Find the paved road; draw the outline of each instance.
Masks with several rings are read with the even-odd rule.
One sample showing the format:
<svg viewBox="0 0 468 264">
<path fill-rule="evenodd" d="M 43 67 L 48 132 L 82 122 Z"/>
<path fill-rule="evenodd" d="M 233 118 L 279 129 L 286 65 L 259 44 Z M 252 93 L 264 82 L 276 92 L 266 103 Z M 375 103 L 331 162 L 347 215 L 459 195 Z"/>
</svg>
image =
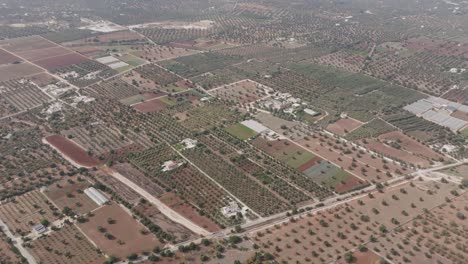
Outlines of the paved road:
<svg viewBox="0 0 468 264">
<path fill-rule="evenodd" d="M 200 235 L 205 236 L 210 235 L 211 233 L 199 226 L 195 224 L 175 211 L 145 190 L 125 177 L 119 173 L 107 167 L 100 168 L 107 173 L 123 183 L 132 189 L 139 194 L 148 201 L 157 207 L 158 210 L 166 216 L 173 221 L 182 225 L 186 227 L 193 232 Z"/>
</svg>

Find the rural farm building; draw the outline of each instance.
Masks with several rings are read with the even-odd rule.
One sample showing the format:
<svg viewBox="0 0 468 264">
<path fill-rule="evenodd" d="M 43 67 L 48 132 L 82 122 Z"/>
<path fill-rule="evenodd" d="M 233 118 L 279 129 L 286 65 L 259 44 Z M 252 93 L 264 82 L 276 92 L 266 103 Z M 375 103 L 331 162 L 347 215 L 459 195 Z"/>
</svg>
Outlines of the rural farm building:
<svg viewBox="0 0 468 264">
<path fill-rule="evenodd" d="M 108 202 L 108 198 L 106 197 L 101 193 L 93 187 L 87 188 L 89 189 L 84 190 L 84 193 L 90 198 L 97 204 L 100 206 Z"/>
</svg>

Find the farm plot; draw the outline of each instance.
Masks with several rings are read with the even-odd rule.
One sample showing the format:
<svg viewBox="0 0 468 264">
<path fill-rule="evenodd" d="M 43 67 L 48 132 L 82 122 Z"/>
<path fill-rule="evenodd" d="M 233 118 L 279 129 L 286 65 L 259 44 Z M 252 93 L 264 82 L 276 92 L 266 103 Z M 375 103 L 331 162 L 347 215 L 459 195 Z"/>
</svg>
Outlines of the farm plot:
<svg viewBox="0 0 468 264">
<path fill-rule="evenodd" d="M 67 130 L 60 132 L 65 136 L 70 138 L 80 146 L 92 154 L 98 156 L 114 150 L 120 149 L 133 143 L 129 138 L 124 136 L 115 128 L 106 126 L 102 124 L 97 124 L 84 127 L 77 127 Z"/>
<path fill-rule="evenodd" d="M 443 95 L 442 98 L 452 101 L 462 104 L 466 104 L 468 101 L 468 89 L 464 88 L 466 89 L 452 89 Z"/>
<path fill-rule="evenodd" d="M 242 201 L 254 211 L 265 216 L 280 212 L 286 210 L 289 206 L 283 202 L 265 187 L 254 181 L 238 169 L 225 161 L 220 157 L 202 148 L 195 148 L 184 152 L 184 155 L 201 168 L 216 181 Z"/>
<path fill-rule="evenodd" d="M 0 116 L 4 116 L 15 113 L 38 107 L 45 103 L 50 101 L 52 99 L 44 93 L 33 84 L 29 82 L 23 82 L 19 80 L 9 80 L 11 81 L 1 82 L 0 85 Z"/>
<path fill-rule="evenodd" d="M 149 203 L 144 200 L 142 200 L 134 207 L 135 211 L 143 215 L 147 218 L 153 223 L 160 227 L 163 230 L 174 238 L 174 242 L 181 242 L 196 238 L 196 235 L 188 229 L 182 225 L 172 221 L 163 214 L 153 205 Z"/>
<path fill-rule="evenodd" d="M 405 111 L 403 112 L 392 114 L 384 117 L 385 120 L 391 124 L 399 128 L 406 134 L 414 138 L 418 139 L 426 145 L 440 145 L 451 144 L 456 146 L 460 144 L 459 140 L 455 134 L 449 130 L 441 126 Z"/>
<path fill-rule="evenodd" d="M 71 209 L 72 212 L 79 214 L 84 214 L 90 212 L 99 206 L 87 196 L 83 191 L 88 188 L 91 184 L 83 178 L 79 177 L 72 177 L 65 180 L 59 181 L 48 187 L 44 193 L 52 202 L 62 210 L 66 207 Z"/>
<path fill-rule="evenodd" d="M 179 213 L 192 222 L 210 232 L 216 232 L 222 230 L 216 223 L 206 216 L 201 214 L 197 212 L 196 208 L 189 204 L 188 204 L 183 200 L 177 196 L 173 193 L 166 193 L 161 197 L 161 201 Z"/>
<path fill-rule="evenodd" d="M 83 56 L 76 53 L 70 53 L 72 54 L 67 54 L 49 58 L 38 60 L 34 62 L 36 64 L 50 71 L 58 70 L 58 69 L 67 67 L 73 65 L 91 61 L 91 60 Z"/>
<path fill-rule="evenodd" d="M 185 201 L 189 203 L 199 214 L 206 217 L 216 224 L 209 227 L 204 227 L 203 221 L 197 223 L 202 227 L 218 229 L 218 226 L 227 227 L 239 222 L 239 219 L 230 219 L 221 214 L 221 208 L 230 204 L 228 203 L 235 200 L 217 185 L 203 175 L 196 169 L 192 166 L 187 166 L 172 172 L 164 173 L 159 176 L 167 185 L 176 190 L 178 195 Z"/>
<path fill-rule="evenodd" d="M 36 66 L 30 63 L 25 62 L 21 62 L 16 64 L 0 65 L 0 82 L 3 82 L 12 80 L 25 77 L 43 72 L 43 70 Z"/>
<path fill-rule="evenodd" d="M 30 116 L 28 113 L 17 117 L 11 120 L 4 120 L 0 121 L 0 134 L 2 139 L 0 141 L 0 152 L 2 157 L 0 160 L 0 199 L 4 199 L 18 195 L 41 186 L 46 185 L 60 177 L 60 171 L 67 173 L 74 169 L 67 163 L 63 163 L 63 159 L 49 147 L 41 143 L 42 135 L 42 131 L 34 124 L 26 121 Z M 11 135 L 8 139 L 3 137 L 10 134 Z"/>
<path fill-rule="evenodd" d="M 84 87 L 90 85 L 99 81 L 100 80 L 109 78 L 118 73 L 118 72 L 114 70 L 106 65 L 88 59 L 84 61 L 74 63 L 67 66 L 57 68 L 52 71 L 69 82 L 75 85 L 80 87 Z"/>
<path fill-rule="evenodd" d="M 14 53 L 28 51 L 32 50 L 49 48 L 56 47 L 57 45 L 41 37 L 37 36 L 33 36 L 31 37 L 17 38 L 6 40 L 4 40 L 0 41 L 0 45 L 4 49 L 9 51 L 10 52 Z"/>
<path fill-rule="evenodd" d="M 230 65 L 240 62 L 240 58 L 235 56 L 228 56 L 216 53 L 208 52 L 206 53 L 196 54 L 194 55 L 182 57 L 172 60 L 168 60 L 160 63 L 162 66 L 171 71 L 183 76 L 187 78 L 192 77 L 208 72 L 218 69 L 221 69 Z"/>
<path fill-rule="evenodd" d="M 272 90 L 256 82 L 250 80 L 242 81 L 226 85 L 209 91 L 209 93 L 225 101 L 229 101 L 238 104 L 244 104 L 251 103 L 269 95 L 268 92 Z"/>
<path fill-rule="evenodd" d="M 425 212 L 407 223 L 400 220 L 401 217 L 392 218 L 391 223 L 385 226 L 391 226 L 401 222 L 405 224 L 395 229 L 382 240 L 367 244 L 375 250 L 384 254 L 392 261 L 418 263 L 430 262 L 445 263 L 463 263 L 467 255 L 463 249 L 462 245 L 466 244 L 466 226 L 460 218 L 465 206 L 467 197 L 466 193 L 457 197 L 453 197 L 451 193 L 445 197 L 453 201 L 449 203 L 442 199 L 433 200 L 434 194 L 423 196 L 419 201 L 411 203 L 411 207 L 417 207 L 419 212 L 425 209 Z M 419 206 L 418 202 L 429 200 L 429 206 Z M 397 211 L 401 210 L 399 203 L 395 206 Z M 402 214 L 410 210 L 403 210 Z"/>
<path fill-rule="evenodd" d="M 234 44 L 233 44 L 217 40 L 215 40 L 207 38 L 201 38 L 192 41 L 184 42 L 174 42 L 168 43 L 172 46 L 181 48 L 192 49 L 208 50 L 211 51 L 224 49 L 234 47 L 238 45 Z"/>
<path fill-rule="evenodd" d="M 33 226 L 40 224 L 41 221 L 45 219 L 51 222 L 57 219 L 60 213 L 58 209 L 53 206 L 41 192 L 37 191 L 32 191 L 17 197 L 13 200 L 0 205 L 0 217 L 7 225 L 12 233 L 21 235 L 28 234 L 32 231 Z"/>
<path fill-rule="evenodd" d="M 150 62 L 155 62 L 173 59 L 180 57 L 192 55 L 198 53 L 198 51 L 185 49 L 186 48 L 178 48 L 169 46 L 149 45 L 145 45 L 134 48 L 136 49 L 130 53 L 137 56 Z"/>
<path fill-rule="evenodd" d="M 161 246 L 161 244 L 153 234 L 137 221 L 124 209 L 119 204 L 114 204 L 103 207 L 95 211 L 93 216 L 88 218 L 85 223 L 79 223 L 78 226 L 88 238 L 89 238 L 104 252 L 108 255 L 117 257 L 123 259 L 134 253 L 139 254 L 143 252 L 149 252 L 157 246 Z"/>
<path fill-rule="evenodd" d="M 210 29 L 194 28 L 187 29 L 177 28 L 164 28 L 154 27 L 150 28 L 146 27 L 144 28 L 136 28 L 136 30 L 158 44 L 166 44 L 173 41 L 188 41 L 199 38 L 207 36 L 214 31 Z"/>
<path fill-rule="evenodd" d="M 162 166 L 164 162 L 175 159 L 179 158 L 180 159 L 177 155 L 170 147 L 163 143 L 162 143 L 143 151 L 131 153 L 128 156 L 130 163 L 137 167 L 145 173 L 152 174 L 158 173 L 158 172 L 162 171 Z"/>
<path fill-rule="evenodd" d="M 152 178 L 146 176 L 141 172 L 130 164 L 126 163 L 120 163 L 115 165 L 111 167 L 120 173 L 120 174 L 139 186 L 156 197 L 160 197 L 166 191 L 159 185 L 150 179 Z M 139 156 L 134 159 L 138 159 L 139 157 L 144 158 L 144 157 L 139 155 L 144 155 L 143 153 L 141 154 L 136 154 Z M 146 151 L 145 154 L 149 154 Z M 146 157 L 150 158 L 149 156 Z"/>
<path fill-rule="evenodd" d="M 62 264 L 60 263 L 82 264 L 80 263 L 98 264 L 103 263 L 106 259 L 103 255 L 99 254 L 98 251 L 74 225 L 66 225 L 59 230 L 53 232 L 49 235 L 40 237 L 36 240 L 27 243 L 30 251 L 36 260 L 41 263 Z"/>
<path fill-rule="evenodd" d="M 338 193 L 343 193 L 363 186 L 359 179 L 328 162 L 322 160 L 310 152 L 302 148 L 287 140 L 282 140 L 268 141 L 262 137 L 258 137 L 252 141 L 253 145 L 292 167 L 302 172 L 309 178 L 319 184 L 327 187 Z"/>
<path fill-rule="evenodd" d="M 441 172 L 448 175 L 458 177 L 464 179 L 468 179 L 468 165 L 460 165 L 460 166 L 447 169 L 439 171 Z"/>
<path fill-rule="evenodd" d="M 352 140 L 356 140 L 366 138 L 374 138 L 379 136 L 380 135 L 394 131 L 395 131 L 395 128 L 390 125 L 386 122 L 380 119 L 373 119 L 373 120 L 363 125 L 357 129 L 353 131 L 346 136 L 347 139 Z"/>
<path fill-rule="evenodd" d="M 368 251 L 375 250 L 388 257 L 402 263 L 403 251 L 405 251 L 406 259 L 411 259 L 410 263 L 423 263 L 429 262 L 433 260 L 414 258 L 415 255 L 424 256 L 425 251 L 433 244 L 421 243 L 415 248 L 408 245 L 402 248 L 400 243 L 405 243 L 405 238 L 400 236 L 395 239 L 393 230 L 398 230 L 399 225 L 413 219 L 427 210 L 446 202 L 442 195 L 446 194 L 451 198 L 450 190 L 457 187 L 450 185 L 439 186 L 440 195 L 427 191 L 426 184 L 432 191 L 437 190 L 431 183 L 422 182 L 421 189 L 415 184 L 407 184 L 384 193 L 373 192 L 371 197 L 365 197 L 348 204 L 314 214 L 308 214 L 262 231 L 252 235 L 252 241 L 258 245 L 263 250 L 272 254 L 277 262 L 308 262 L 327 263 L 334 262 L 341 258 L 349 251 L 359 248 L 361 252 L 358 254 L 364 254 Z M 413 251 L 412 258 L 406 251 Z M 396 255 L 390 253 L 400 251 L 400 254 Z M 414 237 L 425 232 L 418 232 Z M 456 247 L 454 243 L 449 247 Z M 432 199 L 439 196 L 441 199 Z M 441 236 L 439 241 L 445 239 Z"/>
<path fill-rule="evenodd" d="M 193 130 L 201 131 L 205 130 L 209 130 L 214 127 L 223 124 L 231 124 L 239 121 L 240 115 L 234 111 L 230 109 L 224 105 L 219 103 L 212 103 L 189 110 L 188 115 L 189 118 L 183 121 L 182 125 L 187 128 Z"/>
<path fill-rule="evenodd" d="M 69 47 L 80 46 L 90 44 L 88 43 L 93 42 L 100 46 L 103 45 L 126 45 L 133 44 L 141 42 L 146 42 L 145 38 L 135 32 L 127 30 L 118 31 L 101 34 L 96 34 L 83 38 L 77 39 L 79 40 L 68 41 L 62 44 L 63 45 Z M 86 35 L 85 33 L 81 35 Z"/>
<path fill-rule="evenodd" d="M 380 135 L 377 139 L 378 140 L 377 144 L 383 146 L 381 145 L 385 144 L 386 148 L 394 149 L 389 152 L 376 151 L 394 158 L 399 159 L 418 165 L 423 166 L 428 166 L 435 162 L 443 161 L 444 159 L 443 155 L 436 152 L 430 148 L 407 136 L 399 131 L 395 131 Z M 371 149 L 375 149 L 372 146 L 368 146 L 364 144 Z M 366 139 L 366 141 L 370 141 Z"/>
<path fill-rule="evenodd" d="M 83 149 L 78 145 L 64 137 L 59 135 L 53 135 L 46 138 L 45 139 L 46 142 L 56 149 L 63 155 L 68 158 L 73 162 L 81 166 L 88 167 L 92 167 L 97 166 L 101 164 L 98 160 L 92 157 Z"/>
<path fill-rule="evenodd" d="M 35 61 L 40 61 L 48 58 L 57 57 L 68 54 L 72 54 L 74 52 L 72 51 L 67 49 L 59 46 L 53 46 L 55 47 L 51 47 L 40 49 L 36 49 L 19 52 L 16 52 L 17 55 L 31 62 L 35 63 Z"/>
<path fill-rule="evenodd" d="M 256 137 L 251 143 L 255 146 L 259 148 L 295 169 L 296 169 L 307 163 L 315 157 L 315 155 L 308 151 L 287 140 L 276 140 L 270 141 L 262 137 Z"/>
<path fill-rule="evenodd" d="M 164 97 L 165 100 L 162 100 L 163 98 L 151 100 L 134 105 L 133 104 L 133 108 L 143 113 L 159 112 L 165 109 L 169 106 L 171 105 L 175 105 L 175 102 L 168 100 L 167 97 Z"/>
<path fill-rule="evenodd" d="M 103 97 L 112 98 L 119 100 L 138 94 L 140 92 L 137 88 L 130 84 L 122 80 L 118 79 L 113 79 L 108 81 L 102 82 L 98 84 L 92 85 L 89 89 L 90 94 L 94 97 L 103 96 Z"/>
<path fill-rule="evenodd" d="M 17 57 L 11 53 L 4 50 L 5 49 L 0 49 L 0 65 L 15 63 L 21 62 L 22 60 L 18 57 Z"/>
<path fill-rule="evenodd" d="M 357 129 L 362 125 L 364 124 L 359 121 L 351 118 L 342 118 L 327 126 L 326 129 L 331 132 L 338 135 L 343 136 Z"/>
<path fill-rule="evenodd" d="M 54 84 L 58 82 L 58 80 L 54 77 L 48 73 L 39 73 L 39 74 L 28 76 L 27 79 L 31 82 L 42 88 L 50 84 Z"/>
<path fill-rule="evenodd" d="M 345 50 L 342 50 L 337 52 L 325 55 L 314 59 L 315 63 L 332 66 L 343 69 L 347 71 L 356 73 L 360 72 L 364 65 L 366 55 L 363 51 L 362 53 Z"/>
<path fill-rule="evenodd" d="M 263 124 L 277 132 L 282 134 L 316 155 L 331 162 L 337 166 L 344 169 L 355 176 L 361 178 L 362 183 L 369 180 L 381 182 L 391 178 L 395 174 L 399 174 L 408 173 L 410 170 L 404 166 L 378 158 L 377 156 L 361 149 L 360 150 L 337 138 L 333 137 L 321 132 L 314 132 L 305 126 L 295 123 L 283 120 L 268 114 L 258 114 L 257 117 Z"/>
<path fill-rule="evenodd" d="M 226 131 L 235 136 L 243 140 L 247 140 L 259 134 L 255 131 L 251 129 L 240 123 L 238 123 L 226 128 Z"/>
<path fill-rule="evenodd" d="M 142 78 L 147 79 L 153 82 L 158 88 L 163 89 L 168 86 L 172 84 L 182 80 L 181 78 L 174 74 L 156 65 L 152 64 L 148 64 L 141 67 L 135 69 L 135 71 L 139 73 L 142 77 Z"/>
<path fill-rule="evenodd" d="M 122 75 L 120 78 L 126 82 L 134 86 L 139 90 L 144 92 L 151 91 L 152 91 L 160 87 L 153 81 L 149 79 L 147 79 L 141 74 L 137 71 L 136 70 L 132 70 Z"/>
<path fill-rule="evenodd" d="M 104 173 L 98 170 L 95 174 L 96 174 L 97 179 L 102 184 L 117 194 L 123 199 L 131 204 L 137 204 L 140 200 L 142 197 L 132 189 L 114 177 L 110 175 Z"/>
<path fill-rule="evenodd" d="M 213 71 L 190 78 L 192 82 L 197 84 L 204 88 L 205 90 L 209 90 L 220 86 L 239 81 L 245 79 L 245 77 L 238 73 L 228 68 L 217 69 Z"/>
</svg>

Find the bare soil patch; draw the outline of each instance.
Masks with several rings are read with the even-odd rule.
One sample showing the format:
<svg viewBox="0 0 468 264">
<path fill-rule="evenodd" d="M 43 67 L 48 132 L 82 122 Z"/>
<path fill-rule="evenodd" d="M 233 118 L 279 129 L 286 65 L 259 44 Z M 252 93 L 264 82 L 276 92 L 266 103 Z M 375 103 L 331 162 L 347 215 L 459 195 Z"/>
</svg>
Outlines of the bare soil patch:
<svg viewBox="0 0 468 264">
<path fill-rule="evenodd" d="M 43 70 L 32 64 L 22 62 L 24 63 L 15 64 L 1 65 L 0 68 L 0 82 L 2 82 L 20 78 L 38 73 L 43 72 Z"/>
<path fill-rule="evenodd" d="M 83 149 L 72 141 L 62 136 L 58 135 L 54 135 L 46 138 L 45 140 L 58 150 L 63 154 L 78 164 L 85 167 L 89 167 L 98 166 L 102 164 L 96 159 L 88 155 L 88 153 Z"/>
<path fill-rule="evenodd" d="M 83 56 L 76 53 L 72 53 L 64 55 L 49 58 L 35 61 L 34 63 L 50 71 L 55 70 L 59 68 L 63 68 L 75 64 L 84 63 L 82 62 L 90 61 L 89 59 Z"/>
<path fill-rule="evenodd" d="M 138 254 L 144 251 L 149 252 L 154 248 L 162 245 L 155 236 L 142 225 L 133 219 L 131 215 L 125 211 L 122 207 L 117 204 L 113 204 L 101 208 L 94 212 L 94 216 L 90 217 L 87 222 L 78 224 L 78 227 L 101 249 L 107 254 L 121 258 L 125 258 L 132 253 L 136 253 Z M 100 232 L 100 227 L 102 227 Z"/>
<path fill-rule="evenodd" d="M 9 64 L 14 62 L 18 62 L 22 60 L 21 59 L 6 51 L 2 49 L 0 49 L 0 64 Z"/>
<path fill-rule="evenodd" d="M 331 132 L 338 135 L 343 136 L 348 133 L 356 129 L 362 125 L 362 123 L 354 119 L 350 118 L 342 118 L 335 122 L 329 125 L 328 125 L 326 129 Z"/>
</svg>

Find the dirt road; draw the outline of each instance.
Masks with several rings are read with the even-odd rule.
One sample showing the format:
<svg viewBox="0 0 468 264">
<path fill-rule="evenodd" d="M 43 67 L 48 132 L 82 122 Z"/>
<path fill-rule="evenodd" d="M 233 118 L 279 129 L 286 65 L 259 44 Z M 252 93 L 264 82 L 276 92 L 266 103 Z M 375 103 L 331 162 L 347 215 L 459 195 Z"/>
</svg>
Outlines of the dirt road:
<svg viewBox="0 0 468 264">
<path fill-rule="evenodd" d="M 151 203 L 156 206 L 159 211 L 173 221 L 180 224 L 184 226 L 193 232 L 200 235 L 206 236 L 211 234 L 211 233 L 199 226 L 195 224 L 188 219 L 178 213 L 165 204 L 145 190 L 125 177 L 119 173 L 107 167 L 103 167 L 100 169 L 104 171 L 108 174 L 112 176 L 126 185 L 142 196 L 144 198 Z"/>
</svg>

